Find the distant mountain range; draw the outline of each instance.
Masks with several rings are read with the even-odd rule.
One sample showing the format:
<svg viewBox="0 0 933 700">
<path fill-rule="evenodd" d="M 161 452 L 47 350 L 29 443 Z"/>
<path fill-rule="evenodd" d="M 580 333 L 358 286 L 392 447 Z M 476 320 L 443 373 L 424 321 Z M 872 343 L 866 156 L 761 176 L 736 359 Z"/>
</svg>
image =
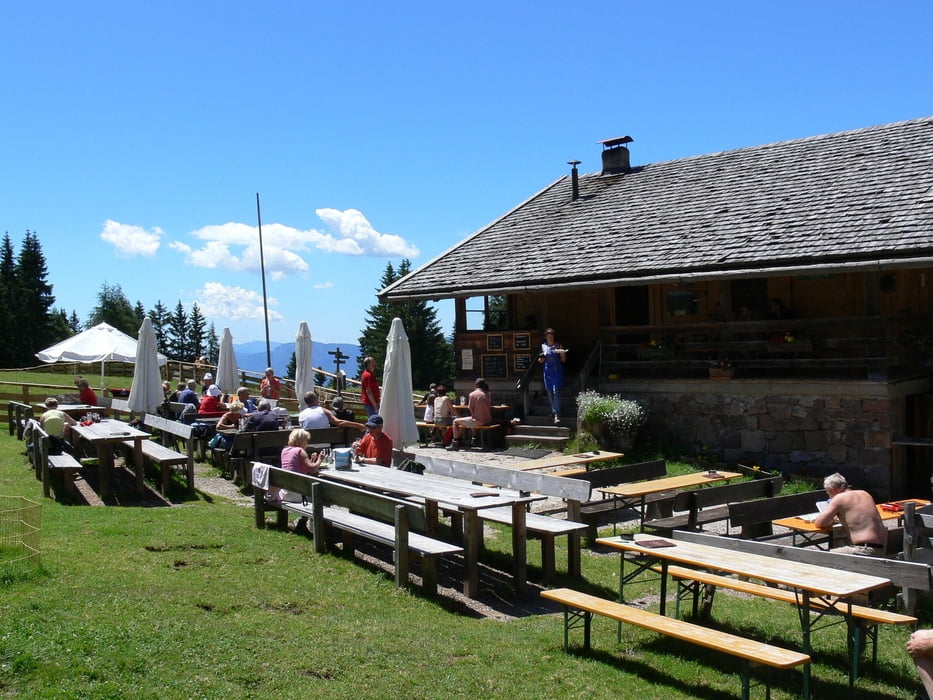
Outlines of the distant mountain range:
<svg viewBox="0 0 933 700">
<path fill-rule="evenodd" d="M 340 365 L 350 378 L 357 376 L 360 351 L 359 346 L 347 343 L 326 343 L 312 342 L 312 363 L 314 367 L 333 373 L 336 369 L 333 356 L 328 353 L 339 349 L 342 354 L 350 358 Z M 252 341 L 240 344 L 233 343 L 238 366 L 242 370 L 263 373 L 268 365 L 265 341 Z M 295 343 L 282 343 L 270 342 L 272 366 L 277 376 L 283 376 L 294 352 Z"/>
</svg>

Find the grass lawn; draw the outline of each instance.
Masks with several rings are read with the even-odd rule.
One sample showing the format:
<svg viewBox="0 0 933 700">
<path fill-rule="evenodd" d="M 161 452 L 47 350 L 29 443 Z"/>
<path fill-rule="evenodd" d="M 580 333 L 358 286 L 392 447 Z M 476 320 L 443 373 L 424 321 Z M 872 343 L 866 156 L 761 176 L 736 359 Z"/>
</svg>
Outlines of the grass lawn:
<svg viewBox="0 0 933 700">
<path fill-rule="evenodd" d="M 20 576 L 0 569 L 0 696 L 17 698 L 528 698 L 700 698 L 711 700 L 739 697 L 738 661 L 627 626 L 617 644 L 615 624 L 603 619 L 594 620 L 592 653 L 562 653 L 562 617 L 547 610 L 535 593 L 516 601 L 505 587 L 482 593 L 490 607 L 514 614 L 495 618 L 477 616 L 449 597 L 425 598 L 416 591 L 398 591 L 386 571 L 334 555 L 316 555 L 311 541 L 289 533 L 254 528 L 252 508 L 201 495 L 171 507 L 147 507 L 64 505 L 43 497 L 22 452 L 25 445 L 4 433 L 0 438 L 0 495 L 25 497 L 42 503 L 42 569 Z M 901 628 L 881 629 L 878 668 L 866 668 L 854 694 L 848 688 L 843 627 L 835 626 L 814 636 L 813 698 L 912 698 L 919 685 L 904 647 L 909 632 Z M 771 601 L 744 599 L 719 592 L 714 610 L 715 624 L 736 633 L 796 649 L 801 633 L 794 608 Z M 610 598 L 617 592 L 618 555 L 583 551 L 584 582 L 558 581 Z M 801 674 L 777 673 L 772 698 L 798 697 Z M 510 540 L 505 529 L 486 539 L 491 559 L 507 562 Z M 539 575 L 539 547 L 528 546 L 532 576 Z M 647 597 L 657 593 L 657 581 L 640 584 L 633 592 Z M 566 551 L 558 552 L 558 571 L 566 570 Z M 580 644 L 583 631 L 575 630 L 570 640 Z M 752 697 L 765 697 L 760 687 Z"/>
</svg>

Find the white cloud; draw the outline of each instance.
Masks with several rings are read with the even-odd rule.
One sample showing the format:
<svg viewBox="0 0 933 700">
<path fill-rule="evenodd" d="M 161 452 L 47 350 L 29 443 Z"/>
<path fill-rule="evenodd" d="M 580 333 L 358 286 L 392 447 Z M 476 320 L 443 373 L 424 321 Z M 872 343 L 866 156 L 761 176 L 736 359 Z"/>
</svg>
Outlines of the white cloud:
<svg viewBox="0 0 933 700">
<path fill-rule="evenodd" d="M 385 257 L 416 257 L 420 251 L 399 236 L 379 233 L 358 210 L 318 209 L 316 213 L 334 233 L 314 229 L 302 230 L 277 223 L 264 225 L 262 231 L 263 237 L 262 258 L 267 273 L 274 281 L 290 275 L 307 274 L 309 266 L 302 253 L 318 250 L 343 255 Z M 196 267 L 242 272 L 258 272 L 260 268 L 260 256 L 258 228 L 244 223 L 230 222 L 225 224 L 206 226 L 191 233 L 192 237 L 204 242 L 199 249 L 180 241 L 173 241 L 168 247 L 183 254 L 186 263 Z"/>
<path fill-rule="evenodd" d="M 205 317 L 233 320 L 264 320 L 264 314 L 262 296 L 254 291 L 235 286 L 227 285 L 216 282 L 206 282 L 198 293 L 196 301 Z M 284 317 L 272 308 L 278 305 L 278 300 L 273 297 L 267 297 L 270 321 L 281 321 Z"/>
<path fill-rule="evenodd" d="M 333 282 L 328 281 L 323 283 L 315 284 L 313 286 L 314 289 L 328 289 L 334 286 Z"/>
<path fill-rule="evenodd" d="M 406 242 L 402 237 L 391 234 L 382 234 L 375 230 L 362 213 L 354 209 L 348 209 L 344 211 L 326 208 L 316 210 L 316 214 L 332 228 L 336 229 L 342 237 L 339 241 L 343 243 L 354 242 L 360 251 L 359 254 L 390 257 L 416 257 L 419 253 L 418 248 Z"/>
<path fill-rule="evenodd" d="M 100 238 L 104 241 L 113 245 L 119 257 L 129 257 L 142 256 L 151 257 L 157 252 L 163 232 L 158 226 L 148 232 L 140 226 L 123 224 L 109 219 L 105 222 Z"/>
</svg>

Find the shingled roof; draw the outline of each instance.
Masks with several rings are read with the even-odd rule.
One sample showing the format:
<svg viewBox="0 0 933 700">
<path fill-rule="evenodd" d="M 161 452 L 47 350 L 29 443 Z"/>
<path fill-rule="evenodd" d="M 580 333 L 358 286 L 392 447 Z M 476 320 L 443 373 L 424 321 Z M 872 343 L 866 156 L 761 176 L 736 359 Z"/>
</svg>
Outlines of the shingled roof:
<svg viewBox="0 0 933 700">
<path fill-rule="evenodd" d="M 831 272 L 863 268 L 883 269 L 933 265 L 933 116 L 915 120 L 638 166 L 621 175 L 588 174 L 579 176 L 579 199 L 572 201 L 571 177 L 566 175 L 438 257 L 381 291 L 384 300 L 433 299 L 514 292 L 640 284 L 665 280 L 708 279 Z"/>
</svg>

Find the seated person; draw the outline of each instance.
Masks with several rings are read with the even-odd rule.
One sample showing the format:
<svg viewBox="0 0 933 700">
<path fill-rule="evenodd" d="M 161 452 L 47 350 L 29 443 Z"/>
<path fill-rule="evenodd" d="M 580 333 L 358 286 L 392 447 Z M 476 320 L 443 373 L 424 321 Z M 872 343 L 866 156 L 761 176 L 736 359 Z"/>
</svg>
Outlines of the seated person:
<svg viewBox="0 0 933 700">
<path fill-rule="evenodd" d="M 933 699 L 933 630 L 927 629 L 920 629 L 913 632 L 907 643 L 907 651 L 913 659 L 920 678 L 928 697 Z"/>
<path fill-rule="evenodd" d="M 824 488 L 830 497 L 828 506 L 814 519 L 814 525 L 820 528 L 832 527 L 834 520 L 838 517 L 848 537 L 849 545 L 833 548 L 832 552 L 865 556 L 884 556 L 887 539 L 887 531 L 880 517 L 873 497 L 866 491 L 852 489 L 843 475 L 838 472 L 824 478 Z"/>
<path fill-rule="evenodd" d="M 64 431 L 65 425 L 73 425 L 77 423 L 72 417 L 58 409 L 58 400 L 53 397 L 48 397 L 45 402 L 46 409 L 39 420 L 40 425 L 49 436 L 49 454 L 58 455 L 63 453 L 74 454 L 74 450 L 71 444 L 64 438 Z"/>
<path fill-rule="evenodd" d="M 273 411 L 271 403 L 267 400 L 263 399 L 259 403 L 257 411 L 250 415 L 244 430 L 248 432 L 263 431 L 279 430 L 279 423 L 277 414 Z"/>
<path fill-rule="evenodd" d="M 435 416 L 434 406 L 436 398 L 432 390 L 427 396 L 425 402 L 425 407 L 424 422 L 433 424 Z"/>
<path fill-rule="evenodd" d="M 255 401 L 250 396 L 248 388 L 240 386 L 236 392 L 238 401 L 242 404 L 242 411 L 245 413 L 253 413 L 258 409 Z"/>
<path fill-rule="evenodd" d="M 299 426 L 306 430 L 310 430 L 331 427 L 353 427 L 362 433 L 365 432 L 365 426 L 354 421 L 339 419 L 328 409 L 320 405 L 316 392 L 310 391 L 305 393 L 303 399 L 306 406 L 298 415 Z"/>
<path fill-rule="evenodd" d="M 79 401 L 80 403 L 92 406 L 98 406 L 98 403 L 96 395 L 92 389 L 90 388 L 88 380 L 80 376 L 75 378 L 75 384 L 79 390 Z"/>
<path fill-rule="evenodd" d="M 281 384 L 279 379 L 275 377 L 273 368 L 269 367 L 265 371 L 264 377 L 260 385 L 260 393 L 263 398 L 270 399 L 276 401 L 280 399 Z"/>
<path fill-rule="evenodd" d="M 475 389 L 469 395 L 467 404 L 470 412 L 470 417 L 464 417 L 453 419 L 453 440 L 447 449 L 455 451 L 463 447 L 462 436 L 464 430 L 476 427 L 490 425 L 492 424 L 492 407 L 491 395 L 488 385 L 483 378 L 477 378 L 474 383 Z"/>
<path fill-rule="evenodd" d="M 451 398 L 447 395 L 446 388 L 442 385 L 438 385 L 436 389 L 436 396 L 434 401 L 433 422 L 439 426 L 447 426 L 452 425 L 454 417 Z"/>
<path fill-rule="evenodd" d="M 355 422 L 355 415 L 352 410 L 345 408 L 344 399 L 342 396 L 338 395 L 332 401 L 333 412 L 338 419 L 342 420 L 353 421 Z"/>
<path fill-rule="evenodd" d="M 202 415 L 215 415 L 225 410 L 226 406 L 220 401 L 221 395 L 221 389 L 214 383 L 208 385 L 206 393 L 199 403 L 198 413 Z"/>
<path fill-rule="evenodd" d="M 239 422 L 242 415 L 242 405 L 237 401 L 233 401 L 227 405 L 227 412 L 221 417 L 216 426 L 216 431 L 208 445 L 212 448 L 217 448 L 225 450 L 229 450 L 233 442 L 233 436 L 225 434 L 221 431 L 239 431 Z"/>
<path fill-rule="evenodd" d="M 200 399 L 196 391 L 197 383 L 192 379 L 183 384 L 179 384 L 179 391 L 177 401 L 192 406 L 192 408 L 183 410 L 182 414 L 198 410 L 200 403 Z"/>
<path fill-rule="evenodd" d="M 368 418 L 366 426 L 370 430 L 361 439 L 354 442 L 351 446 L 357 463 L 381 465 L 387 467 L 391 465 L 393 443 L 391 437 L 384 433 L 383 428 L 384 419 L 378 414 L 374 414 Z"/>
<path fill-rule="evenodd" d="M 290 431 L 288 445 L 281 450 L 281 465 L 283 469 L 308 475 L 317 476 L 321 463 L 321 453 L 317 452 L 309 456 L 307 449 L 310 437 L 306 430 L 300 428 Z M 301 495 L 290 492 L 285 489 L 280 489 L 277 500 L 299 502 L 303 500 Z M 296 523 L 295 532 L 301 534 L 309 535 L 306 516 L 302 516 Z"/>
</svg>

